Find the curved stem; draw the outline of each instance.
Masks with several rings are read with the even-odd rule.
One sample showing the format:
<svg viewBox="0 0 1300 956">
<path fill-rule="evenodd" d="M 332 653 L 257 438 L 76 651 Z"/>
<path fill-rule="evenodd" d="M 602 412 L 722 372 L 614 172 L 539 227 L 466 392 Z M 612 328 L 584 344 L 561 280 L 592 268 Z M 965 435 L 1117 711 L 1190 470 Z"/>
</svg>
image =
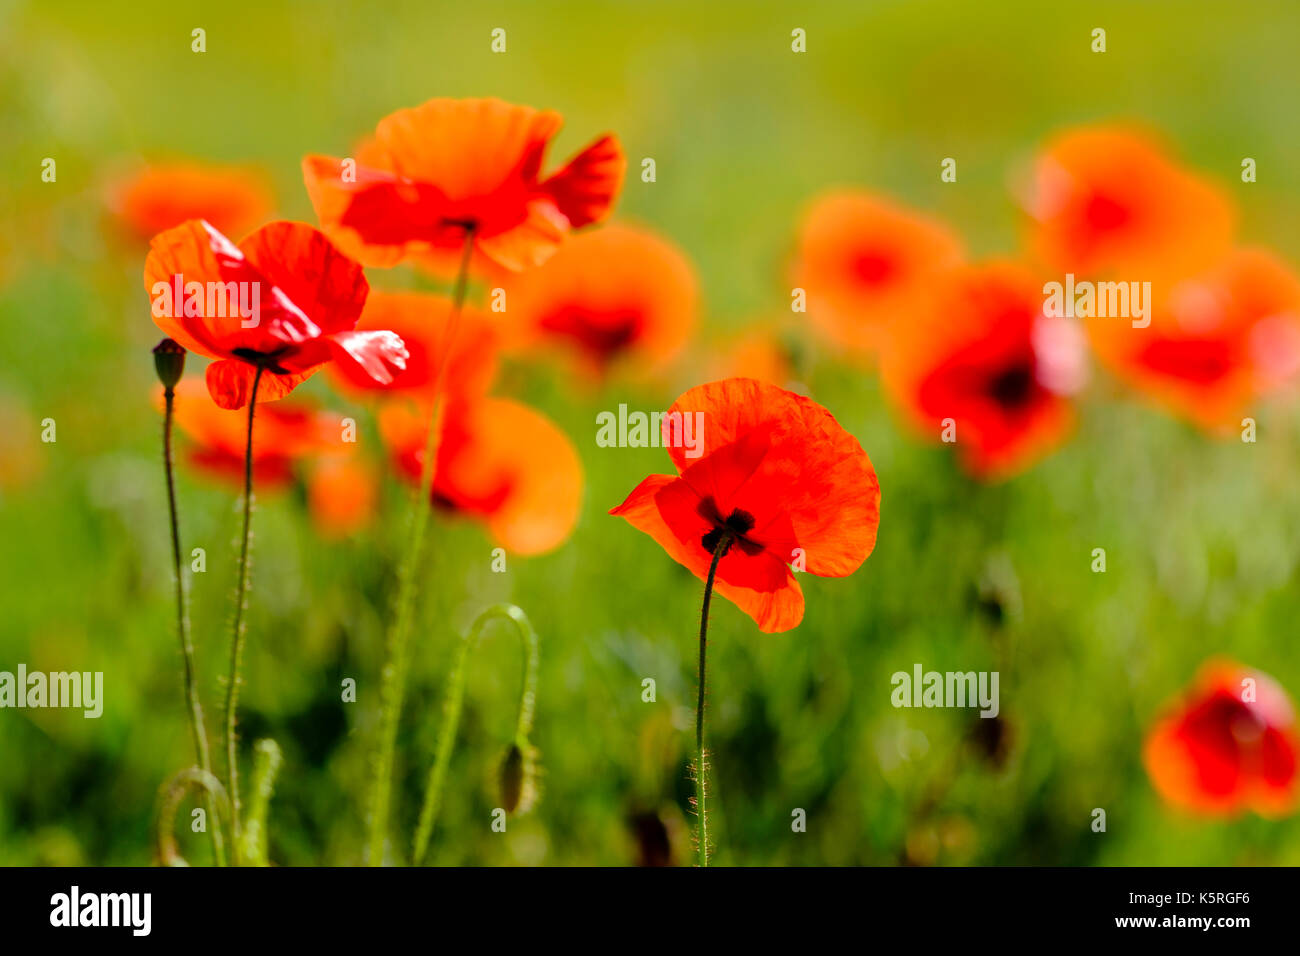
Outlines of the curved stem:
<svg viewBox="0 0 1300 956">
<path fill-rule="evenodd" d="M 470 650 L 477 644 L 483 630 L 490 621 L 499 618 L 508 619 L 515 624 L 525 649 L 523 677 L 514 744 L 525 748 L 533 721 L 539 660 L 539 644 L 536 634 L 524 612 L 515 605 L 499 604 L 488 608 L 477 618 L 465 636 L 458 651 L 456 664 L 451 676 L 435 756 L 429 775 L 414 842 L 413 863 L 420 866 L 424 858 L 435 821 L 463 704 L 465 667 Z"/>
<path fill-rule="evenodd" d="M 697 757 L 695 769 L 696 808 L 698 820 L 698 862 L 701 867 L 708 867 L 708 825 L 706 799 L 706 781 L 707 765 L 704 741 L 707 631 L 710 604 L 717 569 L 720 561 L 727 551 L 732 539 L 731 531 L 723 531 L 715 547 L 705 586 L 702 606 L 699 643 L 697 708 L 696 715 L 696 745 Z"/>
<path fill-rule="evenodd" d="M 184 581 L 182 567 L 172 448 L 172 433 L 174 413 L 174 389 L 168 386 L 164 391 L 165 402 L 163 452 L 168 497 L 177 608 L 177 625 L 183 660 L 184 687 L 189 709 L 189 721 L 196 751 L 199 769 L 206 774 L 211 774 L 209 747 L 201 704 L 195 680 L 194 652 L 186 606 Z M 213 823 L 210 829 L 215 865 L 225 866 L 224 842 L 220 822 L 216 816 L 214 800 L 210 792 L 206 798 L 207 812 Z"/>
<path fill-rule="evenodd" d="M 453 348 L 465 297 L 475 229 L 471 226 L 466 232 L 441 359 L 432 385 L 425 446 L 420 481 L 407 549 L 400 568 L 394 616 L 388 639 L 387 658 L 381 677 L 380 739 L 374 760 L 368 827 L 368 863 L 374 867 L 382 864 L 388 828 L 397 733 L 404 696 L 409 653 L 409 634 L 413 617 L 416 574 L 428 524 L 439 438 L 438 417 L 442 383 Z"/>
<path fill-rule="evenodd" d="M 195 786 L 204 790 L 211 805 L 224 811 L 228 809 L 227 796 L 219 780 L 208 771 L 192 766 L 179 772 L 163 784 L 160 790 L 160 802 L 156 833 L 156 844 L 159 861 L 163 866 L 187 866 L 188 864 L 178 851 L 173 828 L 177 809 L 184 794 Z M 212 821 L 218 830 L 222 824 L 218 819 Z"/>
<path fill-rule="evenodd" d="M 232 853 L 234 865 L 239 866 L 241 858 L 241 831 L 237 749 L 236 718 L 245 629 L 244 614 L 249 584 L 249 558 L 253 485 L 253 431 L 257 394 L 264 368 L 259 366 L 255 375 L 249 399 L 246 442 L 242 531 L 235 612 L 232 634 L 230 665 L 225 704 L 225 737 L 228 779 L 228 791 L 231 804 L 232 834 Z"/>
</svg>

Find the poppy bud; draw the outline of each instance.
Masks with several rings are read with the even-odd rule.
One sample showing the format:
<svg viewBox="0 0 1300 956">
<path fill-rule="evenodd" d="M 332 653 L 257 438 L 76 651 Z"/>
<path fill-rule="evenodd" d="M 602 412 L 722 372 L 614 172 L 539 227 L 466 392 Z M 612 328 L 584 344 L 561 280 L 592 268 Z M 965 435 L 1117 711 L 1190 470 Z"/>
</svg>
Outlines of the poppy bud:
<svg viewBox="0 0 1300 956">
<path fill-rule="evenodd" d="M 500 794 L 502 806 L 508 814 L 527 812 L 533 802 L 535 769 L 533 749 L 526 746 L 522 747 L 517 743 L 510 747 L 502 763 L 500 774 Z"/>
<path fill-rule="evenodd" d="M 156 371 L 160 380 L 166 389 L 173 389 L 183 374 L 186 350 L 170 338 L 163 338 L 153 350 Z"/>
</svg>

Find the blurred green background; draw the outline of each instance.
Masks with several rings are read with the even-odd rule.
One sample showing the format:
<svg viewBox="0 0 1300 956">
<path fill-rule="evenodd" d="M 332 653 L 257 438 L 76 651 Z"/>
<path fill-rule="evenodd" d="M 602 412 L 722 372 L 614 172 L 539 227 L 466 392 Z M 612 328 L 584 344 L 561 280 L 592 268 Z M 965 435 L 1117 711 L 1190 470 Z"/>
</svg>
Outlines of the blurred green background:
<svg viewBox="0 0 1300 956">
<path fill-rule="evenodd" d="M 431 857 L 438 864 L 628 864 L 638 859 L 635 818 L 658 812 L 686 858 L 699 582 L 608 510 L 647 474 L 671 470 L 664 451 L 596 447 L 596 411 L 663 407 L 699 377 L 716 344 L 789 307 L 785 268 L 801 208 L 821 189 L 842 184 L 879 189 L 948 220 L 978 255 L 1015 252 L 1020 226 L 1007 181 L 1048 134 L 1075 123 L 1132 118 L 1164 132 L 1181 157 L 1230 189 L 1242 211 L 1242 235 L 1300 261 L 1300 125 L 1295 123 L 1300 5 L 1290 2 L 396 3 L 0 3 L 0 449 L 0 670 L 103 670 L 107 704 L 99 721 L 65 710 L 0 710 L 0 864 L 149 863 L 157 787 L 192 759 L 179 678 L 151 348 L 158 338 L 140 280 L 144 254 L 106 225 L 105 177 L 150 159 L 189 158 L 261 165 L 273 179 L 283 217 L 312 220 L 298 165 L 304 152 L 342 154 L 385 113 L 436 96 L 496 96 L 564 113 L 555 162 L 607 129 L 621 136 L 632 166 L 618 213 L 674 238 L 700 270 L 705 339 L 669 382 L 579 390 L 552 368 L 513 363 L 494 389 L 540 407 L 573 437 L 588 475 L 582 518 L 558 552 L 490 573 L 491 540 L 474 524 L 436 524 L 399 752 L 398 833 L 406 846 L 430 760 L 456 636 L 485 605 L 507 598 L 526 609 L 543 639 L 536 736 L 545 772 L 538 808 L 493 834 L 494 776 L 512 727 L 520 654 L 510 634 L 494 632 L 472 661 L 465 715 Z M 1228 654 L 1300 692 L 1298 571 L 1300 426 L 1291 408 L 1260 409 L 1258 444 L 1215 443 L 1095 378 L 1072 443 L 1018 479 L 990 488 L 968 482 L 943 450 L 916 445 L 883 406 L 873 374 L 845 366 L 807 337 L 800 340 L 802 380 L 869 451 L 884 490 L 878 547 L 850 579 L 801 578 L 808 614 L 796 632 L 765 636 L 727 601 L 715 602 L 709 664 L 716 862 L 727 864 L 1300 864 L 1300 820 L 1200 822 L 1161 806 L 1139 760 L 1144 729 L 1210 654 Z M 243 718 L 246 776 L 255 737 L 273 735 L 286 754 L 270 817 L 270 858 L 279 865 L 360 863 L 368 751 L 374 740 L 384 624 L 409 505 L 404 488 L 388 486 L 383 520 L 346 544 L 318 545 L 297 493 L 259 499 Z M 233 584 L 237 494 L 183 472 L 180 487 L 184 547 L 207 547 L 208 570 L 194 580 L 192 613 L 210 729 L 216 730 Z M 995 729 L 968 710 L 894 710 L 889 676 L 918 662 L 933 670 L 1000 670 L 1002 716 Z M 348 407 L 321 375 L 304 389 L 336 408 Z M 181 846 L 194 862 L 207 862 L 208 846 L 184 831 Z M 1259 182 L 1239 183 L 1241 157 L 1258 160 Z M 399 270 L 370 273 L 377 287 L 410 282 Z M 939 161 L 958 158 L 958 183 L 940 183 Z M 1108 30 L 1108 53 L 1090 53 L 1090 30 Z M 508 53 L 489 52 L 492 28 L 507 29 Z M 657 183 L 636 176 L 642 156 L 657 160 Z M 807 54 L 790 53 L 792 28 L 807 30 Z M 340 703 L 343 678 L 357 679 L 358 703 Z M 58 182 L 41 183 L 42 158 L 57 158 Z M 43 418 L 57 420 L 57 443 L 39 442 Z M 192 28 L 207 30 L 207 53 L 190 52 Z M 1107 573 L 1089 571 L 1094 547 L 1107 549 Z M 807 833 L 790 832 L 793 809 L 807 810 Z M 641 702 L 643 678 L 657 680 L 658 702 Z M 1095 807 L 1107 810 L 1107 833 L 1090 830 Z"/>
</svg>

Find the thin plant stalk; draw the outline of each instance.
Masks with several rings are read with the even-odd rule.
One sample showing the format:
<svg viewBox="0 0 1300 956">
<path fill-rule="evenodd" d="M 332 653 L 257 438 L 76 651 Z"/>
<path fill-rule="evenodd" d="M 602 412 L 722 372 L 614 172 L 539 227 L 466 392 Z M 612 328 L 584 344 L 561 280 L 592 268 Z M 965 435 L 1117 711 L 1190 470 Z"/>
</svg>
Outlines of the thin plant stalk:
<svg viewBox="0 0 1300 956">
<path fill-rule="evenodd" d="M 712 560 L 706 581 L 702 605 L 699 641 L 697 709 L 696 714 L 696 762 L 695 771 L 696 809 L 698 822 L 697 845 L 699 867 L 707 867 L 709 854 L 708 821 L 706 799 L 707 788 L 706 783 L 707 766 L 706 751 L 704 742 L 707 632 L 710 605 L 718 565 L 730 546 L 731 534 L 725 531 L 720 537 L 714 549 Z"/>
<path fill-rule="evenodd" d="M 379 743 L 374 760 L 368 827 L 368 863 L 373 866 L 382 865 L 388 828 L 397 735 L 404 696 L 409 657 L 409 637 L 414 611 L 414 595 L 420 556 L 430 517 L 432 491 L 439 440 L 438 416 L 442 383 L 454 344 L 465 299 L 474 235 L 473 227 L 467 229 L 453 296 L 453 304 L 443 345 L 443 351 L 432 386 L 423 461 L 409 540 L 399 572 L 398 589 L 393 620 L 388 638 L 387 658 L 381 677 L 381 706 Z"/>
<path fill-rule="evenodd" d="M 228 792 L 231 806 L 233 863 L 240 865 L 242 836 L 240 815 L 241 803 L 239 794 L 236 719 L 245 631 L 244 615 L 249 585 L 249 559 L 253 489 L 253 433 L 257 393 L 265 367 L 258 365 L 249 398 L 246 441 L 242 529 L 235 611 L 232 632 L 230 668 L 226 691 L 225 712 L 225 737 L 228 779 Z"/>
<path fill-rule="evenodd" d="M 172 447 L 175 390 L 169 386 L 164 389 L 165 412 L 163 446 L 176 591 L 177 625 L 183 660 L 184 687 L 189 709 L 189 720 L 195 747 L 199 770 L 206 775 L 211 776 L 210 753 L 201 703 L 196 684 L 194 654 L 189 620 L 186 608 L 185 590 L 182 566 Z M 215 863 L 219 866 L 225 866 L 225 855 L 221 824 L 212 794 L 209 790 L 206 794 L 207 813 Z"/>
<path fill-rule="evenodd" d="M 539 662 L 539 644 L 536 634 L 524 612 L 512 604 L 499 604 L 488 608 L 476 619 L 462 641 L 448 687 L 443 719 L 414 840 L 413 863 L 418 866 L 423 862 L 441 801 L 441 794 L 446 777 L 464 700 L 465 668 L 470 651 L 478 642 L 484 627 L 494 619 L 507 619 L 514 623 L 524 645 L 524 664 L 522 686 L 513 744 L 526 751 L 534 713 Z"/>
</svg>

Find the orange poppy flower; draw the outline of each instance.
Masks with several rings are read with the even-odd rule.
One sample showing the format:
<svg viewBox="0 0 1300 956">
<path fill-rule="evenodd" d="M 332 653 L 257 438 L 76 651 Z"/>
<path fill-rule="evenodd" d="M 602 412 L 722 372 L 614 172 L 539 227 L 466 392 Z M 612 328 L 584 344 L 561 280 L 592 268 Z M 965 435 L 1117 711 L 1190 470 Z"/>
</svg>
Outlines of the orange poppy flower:
<svg viewBox="0 0 1300 956">
<path fill-rule="evenodd" d="M 571 441 L 553 422 L 533 409 L 509 399 L 483 398 L 442 406 L 432 503 L 443 509 L 483 520 L 494 538 L 505 548 L 520 555 L 533 555 L 552 550 L 562 544 L 577 522 L 584 482 L 581 464 Z M 390 403 L 380 411 L 380 429 L 399 472 L 415 484 L 420 480 L 427 432 L 426 417 L 408 403 Z"/>
<path fill-rule="evenodd" d="M 549 177 L 540 176 L 546 148 L 563 123 L 559 114 L 489 99 L 437 99 L 384 117 L 351 171 L 341 159 L 309 154 L 302 163 L 307 190 L 323 227 L 352 255 L 369 265 L 390 266 L 411 255 L 444 254 L 461 248 L 468 229 L 473 228 L 475 250 L 507 269 L 517 270 L 538 264 L 554 253 L 569 231 L 606 218 L 621 186 L 626 161 L 617 139 L 607 135 L 592 143 Z"/>
<path fill-rule="evenodd" d="M 1252 401 L 1295 380 L 1300 372 L 1300 279 L 1274 256 L 1263 250 L 1238 250 L 1201 277 L 1161 284 L 1146 327 L 1135 327 L 1124 318 L 1095 318 L 1089 322 L 1090 336 L 1098 356 L 1116 375 L 1208 430 L 1238 423 Z"/>
<path fill-rule="evenodd" d="M 396 373 L 390 382 L 380 383 L 354 365 L 333 364 L 332 376 L 344 390 L 362 395 L 379 393 L 429 399 L 443 354 L 453 307 L 452 300 L 443 296 L 416 292 L 385 292 L 372 289 L 356 327 L 358 331 L 391 330 L 402 339 L 408 353 L 404 369 Z M 495 377 L 498 365 L 498 335 L 488 316 L 469 305 L 462 307 L 453 353 L 449 360 L 441 388 L 445 394 L 455 397 L 471 397 L 485 394 Z"/>
<path fill-rule="evenodd" d="M 1014 263 L 995 262 L 956 269 L 940 279 L 930 306 L 912 322 L 895 327 L 881 360 L 882 386 L 893 402 L 919 431 L 936 439 L 955 441 L 964 468 L 978 478 L 1007 478 L 1059 444 L 1074 421 L 1068 395 L 1082 387 L 1084 372 L 1084 335 L 1070 319 L 1045 317 L 1042 286 L 1028 270 Z"/>
<path fill-rule="evenodd" d="M 858 191 L 840 191 L 825 195 L 811 206 L 801 226 L 793 280 L 807 295 L 807 315 L 818 331 L 836 346 L 864 354 L 875 351 L 886 328 L 893 323 L 907 321 L 937 273 L 961 262 L 964 251 L 958 237 L 937 221 L 905 209 L 880 196 Z"/>
<path fill-rule="evenodd" d="M 784 387 L 794 379 L 793 359 L 790 350 L 777 334 L 767 328 L 760 327 L 742 335 L 728 346 L 724 347 L 710 364 L 714 379 L 736 377 L 751 378 Z"/>
<path fill-rule="evenodd" d="M 715 588 L 753 618 L 761 631 L 771 633 L 794 629 L 802 620 L 805 600 L 790 565 L 820 576 L 844 577 L 856 570 L 873 550 L 879 521 L 880 486 L 870 461 L 856 439 L 843 429 L 825 408 L 804 397 L 753 379 L 735 378 L 695 387 L 678 398 L 665 418 L 663 438 L 678 474 L 648 476 L 611 514 L 620 516 L 658 542 L 669 555 L 704 581 L 724 532 L 733 536 L 717 566 Z M 682 437 L 698 439 L 698 457 L 689 457 L 694 443 Z"/>
<path fill-rule="evenodd" d="M 282 487 L 292 482 L 294 465 L 304 457 L 337 449 L 341 432 L 338 418 L 301 404 L 277 403 L 262 407 L 260 403 L 253 437 L 252 463 L 255 480 L 264 489 Z M 190 439 L 186 458 L 197 470 L 242 488 L 247 431 L 246 415 L 238 411 L 219 408 L 209 400 L 204 384 L 195 379 L 182 379 L 175 387 L 174 423 Z M 160 384 L 154 392 L 155 407 L 163 409 L 163 390 Z"/>
<path fill-rule="evenodd" d="M 1293 707 L 1284 690 L 1267 676 L 1229 661 L 1215 661 L 1206 666 L 1189 692 L 1151 730 L 1144 745 L 1144 764 L 1154 787 L 1169 803 L 1202 814 L 1232 816 L 1249 809 L 1266 816 L 1282 816 L 1294 808 L 1300 787 L 1297 765 L 1300 748 Z"/>
<path fill-rule="evenodd" d="M 154 322 L 185 349 L 216 360 L 207 366 L 206 379 L 212 399 L 222 408 L 233 409 L 247 405 L 258 368 L 262 369 L 258 400 L 270 401 L 284 396 L 328 361 L 353 366 L 380 383 L 389 382 L 404 366 L 408 354 L 400 338 L 390 331 L 355 331 L 369 287 L 360 266 L 337 251 L 320 231 L 301 223 L 275 222 L 258 229 L 237 246 L 206 222 L 192 220 L 153 237 L 144 272 L 144 286 L 152 297 Z"/>
<path fill-rule="evenodd" d="M 152 164 L 113 186 L 109 203 L 123 223 L 140 238 L 146 240 L 158 233 L 193 219 L 206 220 L 221 232 L 243 233 L 270 214 L 273 203 L 269 187 L 262 175 L 242 168 L 210 166 L 193 163 Z"/>
<path fill-rule="evenodd" d="M 506 287 L 507 313 L 512 317 L 523 346 L 535 347 L 538 342 L 553 341 L 570 346 L 590 373 L 600 377 L 617 361 L 624 360 L 657 369 L 680 353 L 694 327 L 698 294 L 696 277 L 690 264 L 673 244 L 646 230 L 616 223 L 572 239 L 541 267 L 522 274 Z"/>
<path fill-rule="evenodd" d="M 1120 128 L 1090 127 L 1070 131 L 1050 142 L 1036 162 L 1025 205 L 1033 221 L 1030 240 L 1033 249 L 1048 267 L 1082 273 L 1120 269 L 1132 273 L 1131 280 L 1202 269 L 1228 249 L 1235 218 L 1230 203 L 1217 188 L 1178 167 L 1145 135 Z"/>
<path fill-rule="evenodd" d="M 307 475 L 307 495 L 308 509 L 315 526 L 322 536 L 331 539 L 346 538 L 364 528 L 372 519 L 376 509 L 378 478 L 372 467 L 354 456 L 344 455 L 332 455 L 320 459 L 313 464 Z"/>
</svg>

